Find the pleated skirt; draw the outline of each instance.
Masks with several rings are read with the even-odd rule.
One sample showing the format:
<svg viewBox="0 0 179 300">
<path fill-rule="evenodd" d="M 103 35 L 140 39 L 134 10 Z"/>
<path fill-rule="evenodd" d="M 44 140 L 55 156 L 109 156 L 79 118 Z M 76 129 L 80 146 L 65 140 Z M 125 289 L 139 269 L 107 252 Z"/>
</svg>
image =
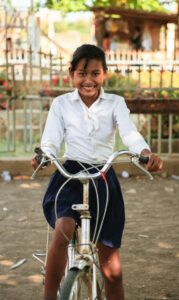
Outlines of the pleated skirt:
<svg viewBox="0 0 179 300">
<path fill-rule="evenodd" d="M 122 236 L 125 222 L 125 213 L 123 197 L 120 185 L 112 166 L 106 175 L 109 191 L 109 198 L 107 204 L 106 193 L 106 186 L 104 178 L 95 179 L 95 184 L 98 192 L 99 202 L 99 210 L 98 219 L 96 218 L 97 214 L 97 199 L 95 189 L 92 181 L 90 181 L 89 192 L 89 206 L 91 217 L 91 239 L 93 236 L 94 232 L 98 232 L 102 222 L 106 205 L 107 208 L 103 224 L 98 241 L 112 248 L 119 248 L 121 245 Z M 56 218 L 66 217 L 70 217 L 74 219 L 76 223 L 80 226 L 81 222 L 79 212 L 72 210 L 72 205 L 82 203 L 83 197 L 83 190 L 82 183 L 78 180 L 70 180 L 62 189 L 58 197 L 56 197 L 60 188 L 67 180 L 64 176 L 63 177 L 58 170 L 52 175 L 43 199 L 43 210 L 47 221 L 51 227 L 55 227 Z M 75 174 L 84 168 L 76 161 L 67 160 L 64 164 L 65 169 L 70 173 Z M 83 163 L 84 167 L 88 169 L 90 173 L 95 173 L 97 168 L 91 168 L 91 166 Z M 55 214 L 55 198 L 57 202 Z M 97 221 L 97 231 L 95 229 L 96 223 Z"/>
</svg>

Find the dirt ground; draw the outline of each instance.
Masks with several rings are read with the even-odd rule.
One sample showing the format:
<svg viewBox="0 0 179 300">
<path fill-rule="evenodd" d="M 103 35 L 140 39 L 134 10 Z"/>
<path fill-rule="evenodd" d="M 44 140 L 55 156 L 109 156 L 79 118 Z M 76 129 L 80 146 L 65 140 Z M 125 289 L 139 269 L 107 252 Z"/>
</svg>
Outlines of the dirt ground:
<svg viewBox="0 0 179 300">
<path fill-rule="evenodd" d="M 159 300 L 163 299 L 175 300 L 179 299 L 179 228 L 178 224 L 179 202 L 179 181 L 171 178 L 163 178 L 156 176 L 154 182 L 142 177 L 134 177 L 127 179 L 121 178 L 122 189 L 125 195 L 126 211 L 126 224 L 121 252 L 123 265 L 123 269 L 126 300 Z M 42 293 L 43 289 L 40 271 L 41 264 L 32 257 L 33 252 L 45 252 L 46 234 L 47 227 L 43 215 L 41 207 L 41 199 L 48 181 L 47 179 L 38 179 L 37 181 L 23 180 L 14 180 L 9 183 L 0 181 L 0 300 L 42 300 Z M 22 259 L 26 259 L 26 262 L 17 268 L 10 270 L 11 266 Z"/>
</svg>

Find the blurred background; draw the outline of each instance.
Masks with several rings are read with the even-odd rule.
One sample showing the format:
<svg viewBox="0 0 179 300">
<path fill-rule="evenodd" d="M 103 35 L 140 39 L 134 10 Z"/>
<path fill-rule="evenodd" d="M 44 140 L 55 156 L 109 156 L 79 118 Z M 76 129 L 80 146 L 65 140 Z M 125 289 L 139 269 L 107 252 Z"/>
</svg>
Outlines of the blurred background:
<svg viewBox="0 0 179 300">
<path fill-rule="evenodd" d="M 61 94 L 72 90 L 73 88 L 68 72 L 69 63 L 74 49 L 84 43 L 91 43 L 103 48 L 105 52 L 109 71 L 105 84 L 106 91 L 124 96 L 136 124 L 154 151 L 160 154 L 167 160 L 173 158 L 178 160 L 179 146 L 179 1 L 165 1 L 149 0 L 151 1 L 120 0 L 81 1 L 55 0 L 40 1 L 30 0 L 19 1 L 11 0 L 6 1 L 0 0 L 0 7 L 0 154 L 0 158 L 25 157 L 31 157 L 35 146 L 39 144 L 49 107 L 54 97 Z M 116 149 L 125 148 L 117 135 Z M 64 152 L 64 144 L 63 146 L 60 155 Z"/>
</svg>

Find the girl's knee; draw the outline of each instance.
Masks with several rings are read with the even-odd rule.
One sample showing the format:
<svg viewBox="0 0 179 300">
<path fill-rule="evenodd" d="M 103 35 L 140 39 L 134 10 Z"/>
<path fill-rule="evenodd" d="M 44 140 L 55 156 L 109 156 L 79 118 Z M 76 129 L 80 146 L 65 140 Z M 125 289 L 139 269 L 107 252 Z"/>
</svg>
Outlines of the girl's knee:
<svg viewBox="0 0 179 300">
<path fill-rule="evenodd" d="M 122 283 L 122 273 L 118 274 L 110 273 L 112 274 L 110 274 L 106 276 L 105 277 L 105 282 L 109 283 L 110 284 L 114 285 L 118 284 L 117 285 Z"/>
<path fill-rule="evenodd" d="M 106 281 L 111 284 L 118 284 L 122 282 L 122 271 L 120 266 L 118 267 L 116 266 L 111 268 L 111 267 L 103 269 L 103 273 L 105 281 Z"/>
<path fill-rule="evenodd" d="M 102 244 L 98 244 L 99 252 L 100 264 L 105 281 L 111 283 L 118 283 L 122 281 L 122 271 L 120 258 L 120 254 L 118 249 L 116 249 L 110 248 Z"/>
</svg>

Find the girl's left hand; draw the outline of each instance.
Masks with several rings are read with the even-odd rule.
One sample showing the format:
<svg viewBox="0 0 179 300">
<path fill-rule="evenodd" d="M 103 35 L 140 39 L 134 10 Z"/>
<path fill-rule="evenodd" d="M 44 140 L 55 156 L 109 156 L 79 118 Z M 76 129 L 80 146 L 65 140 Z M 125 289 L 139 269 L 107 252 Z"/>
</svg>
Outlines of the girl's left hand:
<svg viewBox="0 0 179 300">
<path fill-rule="evenodd" d="M 147 164 L 146 165 L 146 169 L 151 172 L 159 172 L 161 171 L 163 167 L 163 163 L 162 159 L 155 154 L 146 149 L 144 149 L 141 153 L 141 155 L 146 156 L 150 157 L 149 158 L 149 160 Z"/>
</svg>

